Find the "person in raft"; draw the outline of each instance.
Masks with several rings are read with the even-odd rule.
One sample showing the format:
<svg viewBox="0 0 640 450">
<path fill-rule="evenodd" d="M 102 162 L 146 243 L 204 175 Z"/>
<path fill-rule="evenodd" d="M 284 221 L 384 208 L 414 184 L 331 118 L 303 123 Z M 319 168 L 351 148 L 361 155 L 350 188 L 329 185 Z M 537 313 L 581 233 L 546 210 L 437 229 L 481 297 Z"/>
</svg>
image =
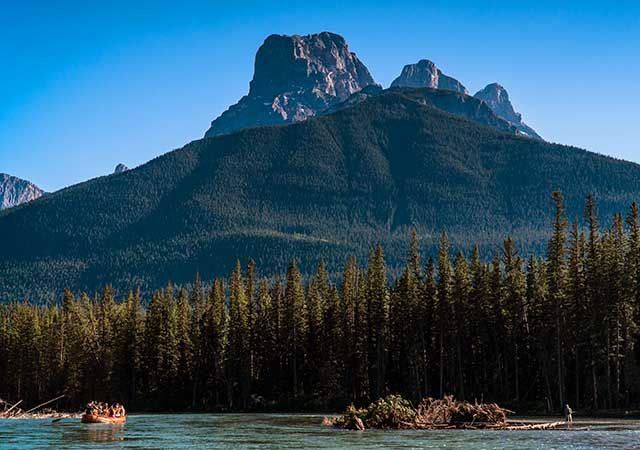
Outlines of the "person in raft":
<svg viewBox="0 0 640 450">
<path fill-rule="evenodd" d="M 572 414 L 573 412 L 568 403 L 565 403 L 564 410 L 564 414 L 565 420 L 568 424 L 572 423 Z"/>
<path fill-rule="evenodd" d="M 117 417 L 121 416 L 125 416 L 125 410 L 123 406 L 119 404 L 116 404 L 112 406 L 105 403 L 91 401 L 87 406 L 85 412 L 90 415 L 101 416 Z"/>
</svg>

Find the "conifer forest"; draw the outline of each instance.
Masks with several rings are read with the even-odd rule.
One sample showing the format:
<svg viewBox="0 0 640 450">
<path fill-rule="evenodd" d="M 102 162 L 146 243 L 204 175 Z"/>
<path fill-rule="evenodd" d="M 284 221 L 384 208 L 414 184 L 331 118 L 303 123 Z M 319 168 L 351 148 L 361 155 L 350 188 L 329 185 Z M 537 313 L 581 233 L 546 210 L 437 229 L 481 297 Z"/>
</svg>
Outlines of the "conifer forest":
<svg viewBox="0 0 640 450">
<path fill-rule="evenodd" d="M 229 277 L 210 280 L 198 273 L 187 287 L 171 284 L 155 292 L 141 292 L 133 281 L 129 292 L 116 292 L 108 285 L 98 294 L 65 290 L 59 302 L 41 306 L 21 299 L 0 306 L 0 397 L 32 404 L 65 394 L 59 406 L 73 409 L 92 399 L 124 403 L 133 411 L 337 410 L 351 403 L 363 405 L 393 392 L 413 401 L 452 394 L 459 399 L 498 402 L 518 411 L 558 412 L 566 402 L 581 409 L 616 409 L 640 405 L 640 224 L 637 204 L 631 204 L 626 215 L 615 215 L 607 227 L 600 226 L 593 197 L 587 197 L 583 218 L 574 222 L 567 219 L 561 193 L 555 192 L 549 205 L 556 208 L 545 255 L 522 255 L 510 237 L 492 254 L 462 253 L 449 245 L 446 231 L 442 231 L 438 254 L 421 256 L 419 236 L 413 234 L 403 270 L 395 277 L 387 270 L 383 246 L 373 248 L 365 265 L 350 257 L 337 278 L 330 275 L 341 270 L 320 264 L 312 277 L 302 277 L 293 254 L 286 276 L 264 279 L 254 261 L 238 262 Z"/>
</svg>

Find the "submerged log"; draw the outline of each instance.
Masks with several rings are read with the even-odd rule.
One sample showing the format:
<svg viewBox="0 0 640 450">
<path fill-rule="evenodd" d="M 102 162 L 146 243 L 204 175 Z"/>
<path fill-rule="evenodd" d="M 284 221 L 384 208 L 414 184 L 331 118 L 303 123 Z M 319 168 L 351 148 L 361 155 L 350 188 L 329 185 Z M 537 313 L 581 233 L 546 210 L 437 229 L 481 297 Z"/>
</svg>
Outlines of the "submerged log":
<svg viewBox="0 0 640 450">
<path fill-rule="evenodd" d="M 553 422 L 533 424 L 519 425 L 510 425 L 503 428 L 509 430 L 541 430 L 557 428 L 562 426 L 567 425 L 567 422 L 561 421 Z"/>
</svg>

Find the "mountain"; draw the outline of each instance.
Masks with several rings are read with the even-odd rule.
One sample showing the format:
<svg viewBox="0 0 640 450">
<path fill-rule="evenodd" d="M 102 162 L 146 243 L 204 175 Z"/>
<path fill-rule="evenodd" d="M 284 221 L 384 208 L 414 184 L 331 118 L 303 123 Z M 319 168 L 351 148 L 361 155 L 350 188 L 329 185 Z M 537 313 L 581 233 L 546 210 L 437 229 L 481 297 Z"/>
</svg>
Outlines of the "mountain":
<svg viewBox="0 0 640 450">
<path fill-rule="evenodd" d="M 431 106 L 454 115 L 465 118 L 478 124 L 491 127 L 499 131 L 515 135 L 520 133 L 516 127 L 509 122 L 497 116 L 485 102 L 474 97 L 461 93 L 448 90 L 425 88 L 418 89 L 408 88 L 392 88 L 385 90 L 378 86 L 369 86 L 352 95 L 349 99 L 330 108 L 321 114 L 330 114 L 343 109 L 351 107 L 369 98 L 389 92 L 396 92 L 418 103 Z"/>
<path fill-rule="evenodd" d="M 444 74 L 431 60 L 423 59 L 417 62 L 419 63 L 405 65 L 400 75 L 392 82 L 391 87 L 428 88 L 448 90 L 464 94 L 468 94 L 467 88 L 457 80 Z"/>
<path fill-rule="evenodd" d="M 116 174 L 124 172 L 129 170 L 129 168 L 125 165 L 121 163 L 117 164 L 114 170 L 114 174 Z"/>
<path fill-rule="evenodd" d="M 391 271 L 396 270 L 406 259 L 409 230 L 415 227 L 428 255 L 434 255 L 440 232 L 447 230 L 454 250 L 469 251 L 473 242 L 490 254 L 508 234 L 515 236 L 521 255 L 543 251 L 553 213 L 552 190 L 561 189 L 565 195 L 568 218 L 582 217 L 585 198 L 590 191 L 596 196 L 600 217 L 607 218 L 614 212 L 625 212 L 640 192 L 640 166 L 582 150 L 506 134 L 425 104 L 406 90 L 390 90 L 335 113 L 286 126 L 252 128 L 224 136 L 201 139 L 119 175 L 98 178 L 52 193 L 31 204 L 0 212 L 0 236 L 11 236 L 0 247 L 0 300 L 31 298 L 42 301 L 65 287 L 92 292 L 108 282 L 120 290 L 138 286 L 147 289 L 192 280 L 197 270 L 205 278 L 229 274 L 237 259 L 255 258 L 260 276 L 284 272 L 291 257 L 296 256 L 303 272 L 310 273 L 322 258 L 330 269 L 340 267 L 349 253 L 363 260 L 374 243 L 383 242 Z"/>
<path fill-rule="evenodd" d="M 4 173 L 0 173 L 0 210 L 10 208 L 36 199 L 42 196 L 45 193 L 39 188 L 33 184 L 27 181 Z"/>
<path fill-rule="evenodd" d="M 314 116 L 336 103 L 346 100 L 349 96 L 367 86 L 375 83 L 367 68 L 349 49 L 345 39 L 337 34 L 324 32 L 303 36 L 270 35 L 256 53 L 254 74 L 248 94 L 213 121 L 204 137 L 212 137 L 233 132 L 248 127 L 298 122 Z"/>
<path fill-rule="evenodd" d="M 468 95 L 467 89 L 457 80 L 444 74 L 431 60 L 423 59 L 417 63 L 405 65 L 400 75 L 392 82 L 391 87 L 425 88 L 448 90 Z M 542 139 L 537 132 L 523 122 L 521 114 L 515 111 L 510 101 L 506 89 L 498 83 L 491 83 L 473 96 L 485 102 L 498 117 L 508 122 L 516 128 L 518 132 L 526 136 L 540 140 Z"/>
<path fill-rule="evenodd" d="M 501 118 L 511 123 L 522 133 L 527 136 L 537 139 L 542 140 L 538 133 L 522 121 L 522 115 L 514 110 L 506 90 L 504 87 L 497 83 L 493 83 L 488 85 L 483 89 L 478 92 L 473 96 L 486 102 L 493 111 Z"/>
</svg>

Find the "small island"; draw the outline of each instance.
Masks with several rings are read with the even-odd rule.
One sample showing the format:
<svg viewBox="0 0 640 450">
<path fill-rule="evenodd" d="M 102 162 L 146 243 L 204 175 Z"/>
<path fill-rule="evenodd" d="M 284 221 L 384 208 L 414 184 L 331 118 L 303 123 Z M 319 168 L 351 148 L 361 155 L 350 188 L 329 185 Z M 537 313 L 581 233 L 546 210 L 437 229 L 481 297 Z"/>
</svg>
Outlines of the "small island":
<svg viewBox="0 0 640 450">
<path fill-rule="evenodd" d="M 339 428 L 363 431 L 368 428 L 383 429 L 470 429 L 521 430 L 551 429 L 563 426 L 565 422 L 557 421 L 531 424 L 511 422 L 507 420 L 507 415 L 514 412 L 493 403 L 473 403 L 457 400 L 450 396 L 446 396 L 441 399 L 425 398 L 415 407 L 407 400 L 398 395 L 390 395 L 372 403 L 366 408 L 357 408 L 352 405 L 348 407 L 343 415 L 332 418 L 325 418 L 324 423 L 332 425 Z"/>
</svg>

